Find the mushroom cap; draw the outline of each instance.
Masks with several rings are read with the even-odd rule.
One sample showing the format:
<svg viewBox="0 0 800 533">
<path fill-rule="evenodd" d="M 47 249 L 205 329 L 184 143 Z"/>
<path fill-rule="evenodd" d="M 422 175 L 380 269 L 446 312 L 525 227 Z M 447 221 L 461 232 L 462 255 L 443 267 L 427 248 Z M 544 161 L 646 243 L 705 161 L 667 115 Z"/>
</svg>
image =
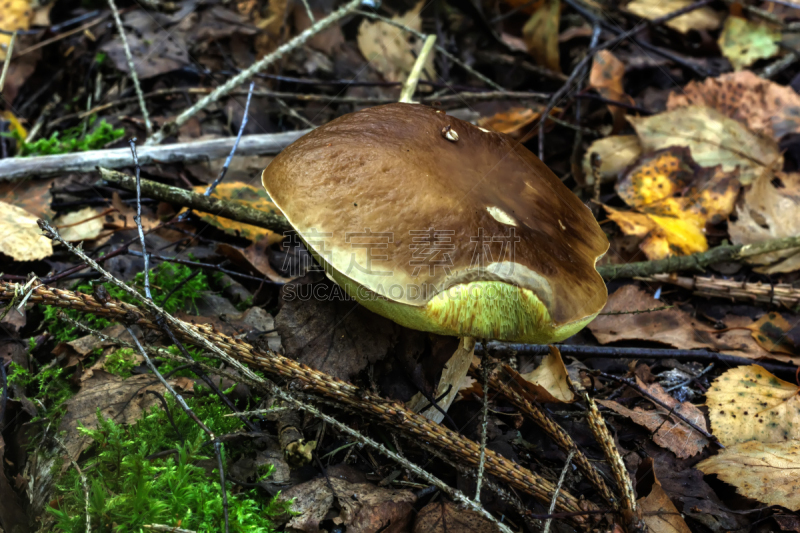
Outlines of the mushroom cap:
<svg viewBox="0 0 800 533">
<path fill-rule="evenodd" d="M 589 322 L 604 307 L 607 296 L 605 284 L 595 268 L 596 261 L 608 250 L 609 242 L 588 208 L 530 151 L 506 135 L 487 131 L 428 106 L 399 103 L 365 109 L 336 119 L 299 139 L 282 151 L 263 172 L 262 181 L 269 195 L 331 278 L 365 306 L 407 327 L 443 334 L 520 342 L 555 342 L 569 336 Z"/>
</svg>

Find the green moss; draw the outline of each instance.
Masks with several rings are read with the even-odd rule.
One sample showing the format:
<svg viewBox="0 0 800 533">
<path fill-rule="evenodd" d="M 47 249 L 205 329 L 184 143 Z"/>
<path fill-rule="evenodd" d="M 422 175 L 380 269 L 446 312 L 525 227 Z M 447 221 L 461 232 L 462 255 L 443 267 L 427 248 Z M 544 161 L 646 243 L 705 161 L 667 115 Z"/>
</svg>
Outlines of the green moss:
<svg viewBox="0 0 800 533">
<path fill-rule="evenodd" d="M 183 413 L 172 398 L 166 399 L 184 441 L 179 439 L 162 409 L 154 407 L 135 426 L 120 426 L 98 413 L 98 430 L 80 430 L 93 439 L 93 446 L 86 453 L 93 454 L 82 466 L 89 488 L 89 510 L 93 531 L 113 533 L 140 532 L 145 524 L 157 523 L 197 531 L 220 531 L 223 523 L 222 500 L 218 472 L 207 473 L 197 462 L 214 458 L 213 448 L 202 444 L 206 437 L 200 428 Z M 288 504 L 276 500 L 259 490 L 236 491 L 232 485 L 227 485 L 230 522 L 232 532 L 273 532 L 273 519 L 288 513 Z M 74 469 L 70 469 L 56 485 L 58 507 L 47 509 L 56 517 L 56 530 L 77 533 L 85 531 L 85 501 L 81 481 Z M 216 396 L 187 398 L 194 412 L 217 434 L 229 433 L 241 427 L 241 421 L 235 417 L 223 417 L 227 410 Z M 173 454 L 158 459 L 147 459 L 152 453 L 175 449 Z"/>
<path fill-rule="evenodd" d="M 27 397 L 35 399 L 35 404 L 44 410 L 39 414 L 43 418 L 47 418 L 51 421 L 56 421 L 62 413 L 62 404 L 74 394 L 62 369 L 57 367 L 45 367 L 35 374 L 12 361 L 9 369 L 8 382 L 9 386 L 16 385 L 23 388 Z"/>
<path fill-rule="evenodd" d="M 40 139 L 30 143 L 24 141 L 17 132 L 9 134 L 17 139 L 18 151 L 17 155 L 21 157 L 51 155 L 100 149 L 105 146 L 123 137 L 125 132 L 122 128 L 115 128 L 105 120 L 101 120 L 99 124 L 89 132 L 84 132 L 84 128 L 80 126 L 53 133 L 49 139 Z M 96 116 L 92 116 L 89 120 L 89 127 L 93 126 L 96 120 Z"/>
<path fill-rule="evenodd" d="M 107 355 L 104 363 L 104 367 L 108 372 L 123 378 L 130 377 L 132 369 L 136 366 L 136 355 L 132 348 L 122 348 Z"/>
</svg>

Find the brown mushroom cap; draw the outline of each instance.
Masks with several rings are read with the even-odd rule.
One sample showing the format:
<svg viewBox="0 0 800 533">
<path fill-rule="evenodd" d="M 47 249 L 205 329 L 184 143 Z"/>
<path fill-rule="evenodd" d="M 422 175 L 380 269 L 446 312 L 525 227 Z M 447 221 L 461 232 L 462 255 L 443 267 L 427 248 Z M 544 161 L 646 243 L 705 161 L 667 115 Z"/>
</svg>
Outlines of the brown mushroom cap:
<svg viewBox="0 0 800 533">
<path fill-rule="evenodd" d="M 547 329 L 587 321 L 603 308 L 608 293 L 594 265 L 609 247 L 608 241 L 588 208 L 529 150 L 506 135 L 490 132 L 426 106 L 400 103 L 370 108 L 340 117 L 306 135 L 282 151 L 264 171 L 262 179 L 266 190 L 318 259 L 349 289 L 360 286 L 379 295 L 386 301 L 414 307 L 426 307 L 435 296 L 453 287 L 480 281 L 495 281 L 532 292 L 543 303 Z"/>
</svg>

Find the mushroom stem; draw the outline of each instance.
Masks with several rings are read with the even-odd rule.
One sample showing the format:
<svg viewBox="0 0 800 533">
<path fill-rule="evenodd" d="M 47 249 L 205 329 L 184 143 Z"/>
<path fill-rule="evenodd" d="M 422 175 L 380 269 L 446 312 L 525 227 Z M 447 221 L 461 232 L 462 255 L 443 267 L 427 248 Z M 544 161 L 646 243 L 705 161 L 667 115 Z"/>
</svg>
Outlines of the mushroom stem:
<svg viewBox="0 0 800 533">
<path fill-rule="evenodd" d="M 411 103 L 418 84 L 421 73 L 435 44 L 436 36 L 431 34 L 427 36 L 416 60 L 408 77 L 403 85 L 399 101 L 403 103 Z"/>
<path fill-rule="evenodd" d="M 441 411 L 432 405 L 419 414 L 436 423 L 441 423 L 447 411 L 458 393 L 460 384 L 468 372 L 474 355 L 475 339 L 470 337 L 465 337 L 460 340 L 458 348 L 446 364 L 434 397 L 438 398 L 445 395 L 437 404 Z M 417 412 L 421 408 L 429 403 L 425 396 L 421 393 L 417 393 L 406 405 L 411 410 Z"/>
</svg>

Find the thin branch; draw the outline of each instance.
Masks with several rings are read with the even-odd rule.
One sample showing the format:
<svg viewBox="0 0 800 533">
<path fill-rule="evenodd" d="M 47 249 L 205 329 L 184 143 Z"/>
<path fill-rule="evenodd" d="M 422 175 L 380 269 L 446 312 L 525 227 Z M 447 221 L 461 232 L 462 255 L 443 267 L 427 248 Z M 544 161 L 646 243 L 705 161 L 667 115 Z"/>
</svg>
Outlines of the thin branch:
<svg viewBox="0 0 800 533">
<path fill-rule="evenodd" d="M 2 70 L 2 73 L 0 73 L 0 94 L 2 93 L 4 86 L 7 74 L 11 63 L 15 44 L 17 37 L 17 31 L 14 31 L 11 37 L 8 47 L 6 51 L 6 55 Z"/>
<path fill-rule="evenodd" d="M 144 265 L 144 282 L 145 296 L 149 299 L 153 300 L 150 289 L 149 268 L 149 261 L 147 253 L 144 233 L 141 216 L 141 181 L 140 177 L 141 169 L 136 151 L 135 138 L 129 140 L 132 155 L 135 167 L 136 199 L 137 210 L 134 219 L 139 235 Z"/>
<path fill-rule="evenodd" d="M 420 76 L 435 44 L 437 37 L 433 33 L 425 37 L 424 43 L 409 74 L 402 87 L 401 93 L 399 98 L 399 102 L 404 103 L 411 103 L 419 81 Z"/>
<path fill-rule="evenodd" d="M 487 441 L 488 411 L 488 407 L 489 401 L 488 397 L 489 383 L 489 357 L 484 357 L 481 361 L 481 372 L 483 380 L 483 394 L 482 417 L 481 431 L 480 456 L 476 484 L 475 502 L 480 502 L 480 494 L 484 471 L 485 463 L 485 453 Z"/>
<path fill-rule="evenodd" d="M 570 451 L 565 464 L 558 481 L 549 509 L 548 514 L 553 514 L 555 510 L 558 495 L 565 481 L 567 473 L 570 469 L 572 460 L 576 453 L 575 449 Z M 543 529 L 543 533 L 549 533 L 550 528 L 553 518 L 548 518 L 545 522 Z"/>
<path fill-rule="evenodd" d="M 226 159 L 224 164 L 217 177 L 207 189 L 204 193 L 204 196 L 210 196 L 219 183 L 223 180 L 227 172 L 233 157 L 236 152 L 244 130 L 248 121 L 249 109 L 255 83 L 251 82 L 248 93 L 243 116 L 237 136 L 230 153 Z"/>
<path fill-rule="evenodd" d="M 143 94 L 136 71 L 134 61 L 118 10 L 113 0 L 107 0 L 113 14 L 118 31 L 120 36 L 127 61 L 131 79 L 132 79 L 142 113 L 148 138 L 151 136 L 153 131 L 152 126 L 145 102 Z"/>
<path fill-rule="evenodd" d="M 323 19 L 319 21 L 277 49 L 232 78 L 173 119 L 164 124 L 163 128 L 154 135 L 148 138 L 146 145 L 155 145 L 160 143 L 167 137 L 174 134 L 181 126 L 198 112 L 204 109 L 209 105 L 216 102 L 235 88 L 288 53 L 304 44 L 314 35 L 330 26 L 356 9 L 363 0 L 350 0 L 349 2 Z"/>
</svg>

